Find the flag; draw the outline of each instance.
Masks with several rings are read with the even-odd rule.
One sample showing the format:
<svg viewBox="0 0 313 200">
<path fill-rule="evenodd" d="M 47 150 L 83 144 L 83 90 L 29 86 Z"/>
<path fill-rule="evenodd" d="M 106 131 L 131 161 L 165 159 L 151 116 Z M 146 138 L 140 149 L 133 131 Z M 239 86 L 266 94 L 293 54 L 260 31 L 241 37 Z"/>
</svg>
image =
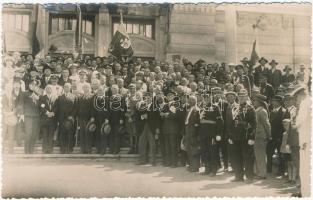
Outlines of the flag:
<svg viewBox="0 0 313 200">
<path fill-rule="evenodd" d="M 43 24 L 44 23 L 43 20 L 45 19 L 44 14 L 44 8 L 39 4 L 37 4 L 37 14 L 35 24 L 35 30 L 33 36 L 33 41 L 32 48 L 33 56 L 42 57 L 44 57 L 44 38 L 45 28 Z"/>
<path fill-rule="evenodd" d="M 123 57 L 131 57 L 133 54 L 133 50 L 130 39 L 127 33 L 124 25 L 122 21 L 114 35 L 110 44 L 109 51 L 112 55 L 120 59 Z"/>
<path fill-rule="evenodd" d="M 253 44 L 251 55 L 250 60 L 250 67 L 252 67 L 256 64 L 259 59 L 259 57 L 257 53 L 256 46 L 257 41 L 256 38 Z"/>
</svg>

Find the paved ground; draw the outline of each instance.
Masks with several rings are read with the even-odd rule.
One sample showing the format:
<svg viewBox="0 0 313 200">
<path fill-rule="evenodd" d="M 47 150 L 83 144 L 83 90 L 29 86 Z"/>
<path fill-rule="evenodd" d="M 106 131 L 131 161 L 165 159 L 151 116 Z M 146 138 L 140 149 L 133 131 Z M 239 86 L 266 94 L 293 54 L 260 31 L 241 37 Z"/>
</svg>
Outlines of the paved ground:
<svg viewBox="0 0 313 200">
<path fill-rule="evenodd" d="M 216 196 L 220 197 L 227 196 L 289 196 L 295 189 L 284 184 L 284 180 L 280 180 L 273 177 L 263 181 L 259 181 L 249 185 L 245 183 L 231 183 L 232 175 L 222 173 L 213 178 L 188 172 L 183 168 L 172 169 L 159 166 L 154 167 L 150 166 L 135 166 L 132 162 L 128 162 L 115 160 L 73 159 L 11 159 L 3 159 L 3 184 L 2 193 L 3 197 L 112 197 L 116 196 L 121 197 L 148 197 L 146 196 L 160 197 L 164 196 L 169 197 L 186 197 L 207 196 L 211 197 Z"/>
</svg>

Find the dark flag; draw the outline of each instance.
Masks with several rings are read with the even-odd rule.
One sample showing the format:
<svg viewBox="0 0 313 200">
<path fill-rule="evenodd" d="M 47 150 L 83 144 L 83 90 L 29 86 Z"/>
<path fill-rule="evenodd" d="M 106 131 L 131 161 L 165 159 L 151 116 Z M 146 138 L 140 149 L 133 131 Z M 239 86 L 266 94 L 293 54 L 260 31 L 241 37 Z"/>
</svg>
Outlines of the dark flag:
<svg viewBox="0 0 313 200">
<path fill-rule="evenodd" d="M 257 40 L 255 38 L 255 41 L 254 41 L 252 50 L 250 60 L 250 66 L 253 67 L 259 59 L 259 57 L 256 51 L 256 44 Z"/>
<path fill-rule="evenodd" d="M 130 39 L 127 33 L 123 23 L 121 22 L 117 30 L 114 35 L 110 44 L 109 51 L 112 55 L 120 59 L 122 59 L 122 57 L 131 57 L 133 54 L 133 50 Z"/>
</svg>

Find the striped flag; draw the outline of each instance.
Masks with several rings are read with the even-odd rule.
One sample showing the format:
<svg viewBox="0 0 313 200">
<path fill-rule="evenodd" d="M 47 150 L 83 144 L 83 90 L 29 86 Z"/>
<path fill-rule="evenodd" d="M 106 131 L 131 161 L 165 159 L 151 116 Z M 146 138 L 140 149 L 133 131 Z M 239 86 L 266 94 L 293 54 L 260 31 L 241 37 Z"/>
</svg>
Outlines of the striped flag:
<svg viewBox="0 0 313 200">
<path fill-rule="evenodd" d="M 134 54 L 130 39 L 127 33 L 124 25 L 122 21 L 114 35 L 110 44 L 109 51 L 112 55 L 120 59 L 123 57 L 130 57 Z"/>
<path fill-rule="evenodd" d="M 45 26 L 42 24 L 44 23 L 43 20 L 45 19 L 44 14 L 44 8 L 39 4 L 37 4 L 37 15 L 35 23 L 35 26 L 36 30 L 34 31 L 33 40 L 33 44 L 32 49 L 33 55 L 41 58 L 44 57 L 44 40 Z"/>
</svg>

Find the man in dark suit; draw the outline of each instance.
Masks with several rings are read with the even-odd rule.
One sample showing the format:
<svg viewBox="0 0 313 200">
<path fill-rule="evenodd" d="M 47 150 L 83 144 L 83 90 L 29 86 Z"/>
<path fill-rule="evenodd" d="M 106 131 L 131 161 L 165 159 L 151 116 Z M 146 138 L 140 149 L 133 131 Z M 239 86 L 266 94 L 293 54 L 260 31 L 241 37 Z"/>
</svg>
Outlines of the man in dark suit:
<svg viewBox="0 0 313 200">
<path fill-rule="evenodd" d="M 239 83 L 240 85 L 241 83 L 248 92 L 249 97 L 251 94 L 251 83 L 249 77 L 246 75 L 244 75 L 243 66 L 241 65 L 237 65 L 236 68 L 236 76 L 233 81 L 234 81 L 233 83 L 235 86 L 236 87 Z"/>
<path fill-rule="evenodd" d="M 260 85 L 260 78 L 261 74 L 266 75 L 264 76 L 268 77 L 270 72 L 268 68 L 267 69 L 265 65 L 268 63 L 268 60 L 263 57 L 261 57 L 261 59 L 259 61 L 260 65 L 259 66 L 255 68 L 254 77 L 254 83 L 258 88 Z"/>
<path fill-rule="evenodd" d="M 282 105 L 283 103 L 283 97 L 279 95 L 276 95 L 271 101 L 271 105 L 273 108 L 271 112 L 270 113 L 270 120 L 271 128 L 272 140 L 268 142 L 267 149 L 267 171 L 268 173 L 272 173 L 272 158 L 275 151 L 276 150 L 277 150 L 279 158 L 279 166 L 277 175 L 283 175 L 285 170 L 284 163 L 283 159 L 280 152 L 280 148 L 282 143 L 282 139 L 284 130 L 283 125 L 283 120 L 287 118 L 288 118 L 288 114 L 285 108 L 284 109 Z"/>
<path fill-rule="evenodd" d="M 199 109 L 197 106 L 197 100 L 196 96 L 190 96 L 188 100 L 189 106 L 185 118 L 185 138 L 187 154 L 189 159 L 190 164 L 188 170 L 188 171 L 193 172 L 197 172 L 199 171 L 200 163 L 200 141 L 198 130 L 200 122 L 200 118 Z"/>
<path fill-rule="evenodd" d="M 60 86 L 64 86 L 66 82 L 67 83 L 70 83 L 71 81 L 69 78 L 69 69 L 65 68 L 62 69 L 61 77 L 59 79 L 58 83 Z"/>
<path fill-rule="evenodd" d="M 36 141 L 38 138 L 40 127 L 40 115 L 39 94 L 34 91 L 36 91 L 36 87 L 38 87 L 39 83 L 38 81 L 31 81 L 29 84 L 29 91 L 26 91 L 23 95 L 23 109 L 21 117 L 22 120 L 24 120 L 25 132 L 25 149 L 24 149 L 26 154 L 31 154 L 34 152 L 34 148 Z"/>
<path fill-rule="evenodd" d="M 235 173 L 235 179 L 231 180 L 234 182 L 240 182 L 244 180 L 243 178 L 245 174 L 248 182 L 249 183 L 253 182 L 254 173 L 253 175 L 254 160 L 254 153 L 253 148 L 255 136 L 256 122 L 256 115 L 255 110 L 252 105 L 248 103 L 249 98 L 246 90 L 243 89 L 238 93 L 239 105 L 232 108 L 232 117 L 233 119 L 231 123 L 228 131 L 229 137 L 229 142 L 232 146 L 232 163 Z"/>
<path fill-rule="evenodd" d="M 86 154 L 87 154 L 91 153 L 92 139 L 93 138 L 91 134 L 90 135 L 86 129 L 87 124 L 90 122 L 94 122 L 95 120 L 93 114 L 93 106 L 91 90 L 90 84 L 86 83 L 82 85 L 82 89 L 84 93 L 84 94 L 75 101 L 75 114 L 78 118 L 78 126 L 80 137 L 80 139 L 81 153 Z"/>
<path fill-rule="evenodd" d="M 41 82 L 40 87 L 43 89 L 50 83 L 51 69 L 48 65 L 45 65 L 43 71 L 44 73 L 41 79 Z"/>
<path fill-rule="evenodd" d="M 292 84 L 295 80 L 295 75 L 289 72 L 293 71 L 292 70 L 292 68 L 288 65 L 286 65 L 283 71 L 286 73 L 282 76 L 282 83 L 283 85 L 288 87 L 288 85 Z"/>
<path fill-rule="evenodd" d="M 160 117 L 158 111 L 155 110 L 153 104 L 152 100 L 152 96 L 148 93 L 145 93 L 143 99 L 138 103 L 136 111 L 136 119 L 137 123 L 136 128 L 138 129 L 136 130 L 140 132 L 138 147 L 139 145 L 139 160 L 138 165 L 146 164 L 149 161 L 154 167 L 156 164 L 156 146 L 155 137 L 160 134 Z M 147 144 L 149 148 L 150 159 L 150 161 L 147 152 Z"/>
<path fill-rule="evenodd" d="M 65 93 L 60 96 L 59 96 L 56 102 L 56 114 L 57 120 L 59 124 L 59 131 L 60 145 L 60 149 L 61 153 L 70 153 L 73 151 L 74 141 L 74 134 L 75 128 L 74 130 L 75 114 L 75 96 L 70 92 L 71 90 L 71 84 L 69 83 L 65 83 L 64 88 L 64 92 Z M 66 120 L 70 120 L 73 124 L 73 129 L 69 130 L 65 127 L 65 122 Z"/>
<path fill-rule="evenodd" d="M 180 119 L 182 116 L 182 112 L 179 108 L 179 103 L 175 97 L 169 93 L 168 96 L 168 103 L 165 103 L 163 98 L 162 97 L 158 97 L 158 107 L 162 121 L 161 124 L 162 129 L 162 133 L 164 136 L 164 143 L 165 149 L 164 161 L 164 166 L 177 167 L 178 155 L 179 136 L 181 129 Z"/>
<path fill-rule="evenodd" d="M 53 152 L 53 143 L 54 131 L 56 127 L 55 117 L 56 115 L 56 110 L 55 103 L 56 99 L 57 98 L 52 95 L 52 87 L 48 84 L 45 89 L 46 93 L 46 95 L 40 97 L 39 102 L 40 108 L 41 126 L 42 136 L 43 134 L 42 150 L 44 154 L 48 154 Z"/>
<path fill-rule="evenodd" d="M 260 93 L 265 96 L 267 97 L 267 103 L 269 103 L 274 96 L 275 94 L 274 90 L 272 86 L 273 85 L 268 84 L 267 81 L 268 77 L 263 74 L 260 74 Z"/>
<path fill-rule="evenodd" d="M 271 66 L 271 70 L 269 70 L 268 83 L 273 86 L 275 93 L 282 82 L 282 74 L 281 70 L 277 69 L 276 68 L 276 67 L 278 64 L 279 63 L 274 60 L 273 60 L 268 64 Z"/>
</svg>

